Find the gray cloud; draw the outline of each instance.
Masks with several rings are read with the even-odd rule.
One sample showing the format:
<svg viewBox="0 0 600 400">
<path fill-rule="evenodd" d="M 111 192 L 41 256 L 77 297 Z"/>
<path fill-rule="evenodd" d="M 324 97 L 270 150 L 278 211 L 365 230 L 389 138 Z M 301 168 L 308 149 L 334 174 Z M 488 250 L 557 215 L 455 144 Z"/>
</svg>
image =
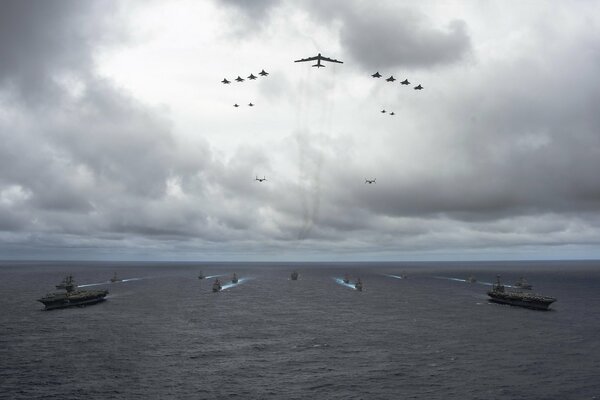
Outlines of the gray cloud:
<svg viewBox="0 0 600 400">
<path fill-rule="evenodd" d="M 333 22 L 338 21 L 342 24 L 339 29 L 340 43 L 356 63 L 366 70 L 429 67 L 453 63 L 462 60 L 471 49 L 471 42 L 465 21 L 453 20 L 443 27 L 434 27 L 432 21 L 423 14 L 411 8 L 388 7 L 369 3 L 340 1 L 330 2 L 322 2 L 314 1 L 310 10 L 323 22 Z"/>
<path fill-rule="evenodd" d="M 553 49 L 535 53 L 531 49 L 545 48 L 547 26 L 526 38 L 531 47 L 516 48 L 515 53 L 486 64 L 444 69 L 442 76 L 424 71 L 427 89 L 420 94 L 396 91 L 385 100 L 398 109 L 398 122 L 373 122 L 368 115 L 381 101 L 376 91 L 361 90 L 356 70 L 346 69 L 337 78 L 311 70 L 300 79 L 287 71 L 275 71 L 256 89 L 280 115 L 261 114 L 267 131 L 272 118 L 278 122 L 275 139 L 265 141 L 252 138 L 253 128 L 231 124 L 232 131 L 244 133 L 235 151 L 225 156 L 201 139 L 190 141 L 174 134 L 174 124 L 165 110 L 144 104 L 95 72 L 94 55 L 97 47 L 122 29 L 118 22 L 107 23 L 98 11 L 110 3 L 44 2 L 37 8 L 26 2 L 8 2 L 0 14 L 0 50 L 9 56 L 0 60 L 0 248 L 8 254 L 23 254 L 32 249 L 44 252 L 96 249 L 97 254 L 121 253 L 202 254 L 298 255 L 402 252 L 565 245 L 598 246 L 600 189 L 596 175 L 600 165 L 600 118 L 594 107 L 600 100 L 598 36 L 583 32 L 573 36 L 554 35 Z M 329 21 L 349 59 L 364 69 L 447 65 L 464 59 L 472 45 L 465 22 L 450 22 L 445 26 L 432 27 L 426 17 L 413 11 L 392 12 L 381 8 L 363 8 L 362 3 L 304 3 L 301 8 L 319 21 Z M 269 2 L 231 4 L 241 12 L 261 19 L 280 6 L 291 7 L 291 3 Z M 377 185 L 364 185 L 364 177 L 377 177 Z M 270 179 L 262 185 L 252 180 L 256 174 Z M 372 97 L 357 100 L 353 93 L 372 93 Z M 278 168 L 277 157 L 285 158 L 287 170 Z M 199 137 L 209 128 L 199 125 Z M 224 127 L 231 121 L 216 117 Z"/>
</svg>

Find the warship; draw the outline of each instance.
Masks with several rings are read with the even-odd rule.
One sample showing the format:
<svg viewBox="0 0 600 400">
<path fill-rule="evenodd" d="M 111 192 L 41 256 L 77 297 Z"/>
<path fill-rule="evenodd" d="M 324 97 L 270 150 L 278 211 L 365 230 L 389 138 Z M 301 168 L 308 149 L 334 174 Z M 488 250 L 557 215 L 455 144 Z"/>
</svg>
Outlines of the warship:
<svg viewBox="0 0 600 400">
<path fill-rule="evenodd" d="M 487 293 L 490 298 L 489 300 L 493 302 L 518 306 L 540 310 L 548 310 L 549 305 L 558 300 L 555 298 L 541 295 L 530 292 L 526 292 L 515 290 L 507 291 L 500 281 L 500 277 L 498 274 L 496 282 Z"/>
<path fill-rule="evenodd" d="M 213 284 L 212 287 L 212 291 L 214 292 L 218 292 L 222 290 L 222 287 L 220 282 L 218 278 L 217 278 Z"/>
<path fill-rule="evenodd" d="M 291 274 L 291 280 L 297 280 L 299 275 L 297 271 L 293 271 Z"/>
<path fill-rule="evenodd" d="M 76 290 L 76 285 L 72 276 L 68 275 L 61 283 L 55 286 L 58 289 L 64 289 L 66 292 L 59 292 L 51 293 L 37 300 L 45 305 L 45 310 L 70 307 L 75 306 L 83 306 L 97 303 L 103 301 L 108 292 L 106 289 L 100 290 Z"/>
<path fill-rule="evenodd" d="M 234 284 L 238 283 L 238 278 L 236 274 L 237 273 L 233 273 L 232 280 L 230 281 Z"/>
<path fill-rule="evenodd" d="M 363 287 L 362 283 L 360 278 L 358 278 L 355 283 L 355 289 L 359 291 L 362 291 Z"/>
<path fill-rule="evenodd" d="M 121 281 L 122 280 L 118 279 L 116 271 L 113 276 L 110 280 L 111 283 L 113 283 Z"/>
<path fill-rule="evenodd" d="M 348 273 L 347 275 L 346 273 L 343 279 L 343 281 L 345 284 L 349 284 L 350 280 Z"/>
<path fill-rule="evenodd" d="M 198 276 L 198 279 L 202 280 L 203 279 L 206 277 L 204 276 L 203 272 L 200 272 Z"/>
<path fill-rule="evenodd" d="M 520 277 L 514 285 L 516 287 L 522 289 L 532 290 L 532 285 L 527 282 L 523 277 Z"/>
<path fill-rule="evenodd" d="M 476 283 L 477 281 L 477 279 L 472 275 L 468 277 L 465 281 L 468 283 Z"/>
</svg>

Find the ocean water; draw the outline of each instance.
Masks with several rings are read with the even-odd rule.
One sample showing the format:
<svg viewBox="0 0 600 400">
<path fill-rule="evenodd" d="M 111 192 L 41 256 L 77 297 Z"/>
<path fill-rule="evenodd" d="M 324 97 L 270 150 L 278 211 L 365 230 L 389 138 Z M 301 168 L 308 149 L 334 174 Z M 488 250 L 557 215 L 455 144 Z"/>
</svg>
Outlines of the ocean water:
<svg viewBox="0 0 600 400">
<path fill-rule="evenodd" d="M 444 399 L 600 399 L 600 262 L 555 262 L 465 263 L 195 263 L 0 262 L 0 399 Z M 537 292 L 559 298 L 547 312 L 489 303 L 485 292 L 498 273 L 507 284 L 524 275 Z M 66 274 L 73 274 L 78 284 L 110 289 L 106 302 L 87 307 L 45 311 L 36 299 L 53 290 Z M 200 269 L 207 275 L 223 275 L 224 282 L 235 271 L 241 282 L 219 293 L 210 292 L 213 279 L 197 280 Z M 363 280 L 363 293 L 336 281 L 348 273 Z M 128 282 L 105 283 L 115 272 Z M 473 275 L 480 281 L 471 285 L 459 280 Z M 299 281 L 288 280 L 293 269 L 300 271 Z"/>
</svg>

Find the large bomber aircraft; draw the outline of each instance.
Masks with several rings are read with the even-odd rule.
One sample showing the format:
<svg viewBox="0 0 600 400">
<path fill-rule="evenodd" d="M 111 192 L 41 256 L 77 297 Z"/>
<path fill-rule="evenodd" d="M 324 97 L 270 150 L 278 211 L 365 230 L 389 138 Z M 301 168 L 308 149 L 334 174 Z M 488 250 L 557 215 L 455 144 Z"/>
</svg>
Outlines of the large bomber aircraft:
<svg viewBox="0 0 600 400">
<path fill-rule="evenodd" d="M 298 60 L 293 61 L 295 62 L 299 62 L 318 61 L 316 62 L 318 63 L 311 66 L 319 68 L 321 67 L 325 67 L 325 65 L 321 64 L 321 61 L 324 61 L 338 63 L 344 63 L 341 61 L 322 56 L 319 52 L 317 56 L 316 56 Z"/>
</svg>

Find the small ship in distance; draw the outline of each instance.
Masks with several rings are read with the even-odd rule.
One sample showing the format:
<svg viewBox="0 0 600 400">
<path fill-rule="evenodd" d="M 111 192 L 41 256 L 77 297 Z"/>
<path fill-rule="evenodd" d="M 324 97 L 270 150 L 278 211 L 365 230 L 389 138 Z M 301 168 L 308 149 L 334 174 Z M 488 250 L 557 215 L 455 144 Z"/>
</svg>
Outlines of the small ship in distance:
<svg viewBox="0 0 600 400">
<path fill-rule="evenodd" d="M 296 280 L 297 280 L 299 275 L 297 271 L 293 271 L 291 274 L 291 280 L 295 281 Z"/>
<path fill-rule="evenodd" d="M 526 279 L 522 277 L 520 277 L 514 285 L 516 287 L 522 289 L 530 290 L 532 289 L 532 285 L 529 283 L 528 283 Z"/>
<path fill-rule="evenodd" d="M 220 282 L 218 278 L 216 278 L 212 286 L 212 291 L 214 292 L 218 292 L 222 290 L 222 287 Z"/>
<path fill-rule="evenodd" d="M 238 278 L 236 274 L 237 273 L 233 273 L 232 280 L 230 281 L 234 284 L 237 284 L 238 282 Z"/>
<path fill-rule="evenodd" d="M 76 306 L 84 306 L 93 304 L 104 301 L 109 291 L 105 289 L 101 290 L 76 290 L 76 285 L 73 277 L 69 274 L 61 283 L 55 286 L 58 289 L 64 289 L 66 292 L 59 292 L 51 293 L 37 300 L 45 305 L 45 310 L 50 310 L 60 308 L 64 308 Z"/>
<path fill-rule="evenodd" d="M 362 292 L 363 286 L 362 282 L 360 278 L 356 278 L 358 279 L 355 282 L 355 289 Z"/>
</svg>

